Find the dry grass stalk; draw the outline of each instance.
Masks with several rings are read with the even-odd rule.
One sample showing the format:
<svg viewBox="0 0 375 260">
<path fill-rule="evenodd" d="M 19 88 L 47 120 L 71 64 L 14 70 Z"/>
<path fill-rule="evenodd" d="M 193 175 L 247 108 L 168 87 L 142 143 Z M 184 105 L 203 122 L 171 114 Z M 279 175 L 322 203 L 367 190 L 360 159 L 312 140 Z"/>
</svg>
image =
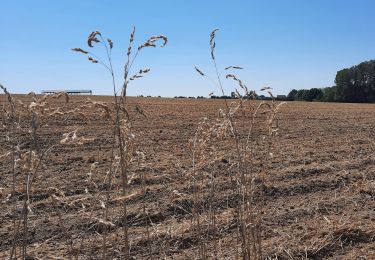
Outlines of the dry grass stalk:
<svg viewBox="0 0 375 260">
<path fill-rule="evenodd" d="M 151 37 L 137 48 L 133 56 L 133 45 L 135 38 L 135 27 L 130 34 L 127 56 L 127 60 L 124 66 L 124 82 L 121 89 L 121 94 L 118 98 L 118 90 L 115 81 L 115 76 L 112 63 L 112 55 L 113 41 L 109 39 L 105 40 L 100 32 L 95 31 L 90 34 L 87 41 L 88 47 L 93 48 L 95 44 L 101 44 L 105 50 L 105 59 L 102 59 L 93 53 L 79 48 L 71 49 L 74 51 L 87 55 L 89 60 L 94 63 L 97 63 L 105 67 L 109 72 L 112 78 L 112 83 L 115 109 L 112 114 L 109 108 L 98 102 L 91 102 L 90 106 L 96 106 L 102 109 L 103 114 L 112 118 L 113 124 L 113 141 L 111 161 L 111 166 L 115 162 L 115 158 L 119 157 L 119 168 L 121 175 L 122 197 L 126 198 L 130 196 L 129 177 L 130 167 L 136 153 L 135 146 L 135 136 L 133 133 L 132 126 L 127 107 L 127 90 L 131 81 L 141 78 L 151 69 L 141 69 L 132 76 L 130 76 L 133 64 L 142 49 L 149 47 L 156 47 L 161 40 L 160 47 L 164 47 L 168 41 L 167 37 L 160 35 Z M 128 230 L 129 226 L 127 222 L 127 199 L 122 200 L 123 206 L 123 249 L 124 259 L 130 259 L 130 246 Z M 107 230 L 105 225 L 103 240 L 103 259 L 107 258 L 106 238 Z M 108 187 L 110 187 L 114 172 L 112 166 L 108 175 Z M 108 222 L 108 211 L 105 209 L 105 218 L 103 221 Z M 110 201 L 109 189 L 107 195 L 107 202 Z M 142 111 L 139 107 L 137 111 Z"/>
<path fill-rule="evenodd" d="M 234 149 L 228 152 L 225 156 L 230 158 L 230 163 L 228 167 L 228 171 L 234 167 L 238 169 L 234 173 L 233 183 L 236 196 L 240 199 L 234 215 L 237 223 L 237 235 L 239 239 L 241 251 L 239 257 L 246 259 L 262 259 L 261 234 L 261 207 L 262 203 L 260 199 L 255 200 L 255 194 L 260 193 L 262 185 L 255 183 L 259 176 L 254 175 L 252 163 L 255 154 L 261 152 L 252 150 L 252 139 L 253 129 L 256 123 L 255 119 L 258 114 L 262 114 L 266 115 L 267 134 L 264 139 L 267 140 L 263 147 L 271 155 L 270 150 L 272 142 L 272 137 L 277 134 L 277 124 L 275 124 L 277 114 L 279 110 L 281 103 L 276 103 L 271 92 L 268 92 L 272 99 L 271 103 L 263 102 L 258 105 L 253 101 L 256 97 L 255 91 L 250 91 L 244 83 L 235 74 L 227 74 L 225 78 L 234 80 L 240 88 L 235 90 L 236 101 L 229 103 L 226 99 L 224 100 L 225 108 L 219 112 L 220 117 L 213 123 L 204 122 L 199 124 L 196 135 L 192 143 L 192 153 L 194 186 L 198 186 L 194 176 L 202 176 L 202 170 L 211 167 L 215 160 L 208 160 L 205 155 L 211 158 L 222 158 L 217 147 L 220 139 L 224 140 L 228 138 L 233 141 Z M 215 83 L 219 88 L 223 96 L 225 96 L 224 89 L 216 61 L 215 53 L 216 43 L 215 39 L 218 29 L 214 29 L 210 35 L 211 59 L 215 68 L 217 81 Z M 215 177 L 212 173 L 209 177 L 211 182 L 211 189 L 208 194 L 209 200 L 209 212 L 211 225 L 215 230 L 215 208 L 212 203 L 215 192 Z M 202 259 L 208 258 L 205 245 L 206 241 L 202 240 L 200 217 L 197 208 L 194 212 L 200 246 L 199 252 Z M 245 115 L 250 113 L 252 119 L 248 131 L 246 139 L 241 138 L 244 125 Z M 195 187 L 194 192 L 195 204 L 198 203 L 198 198 L 205 195 L 202 191 Z M 217 248 L 215 235 L 211 235 L 213 240 L 213 257 L 217 256 Z M 237 66 L 228 66 L 224 70 L 241 70 L 244 68 Z M 265 155 L 262 159 L 265 165 L 270 161 L 270 157 Z M 202 76 L 209 77 L 195 66 L 195 70 Z M 266 165 L 262 172 L 269 171 Z M 207 125 L 213 125 L 208 128 Z"/>
<path fill-rule="evenodd" d="M 5 109 L 5 104 L 3 107 L 3 128 L 5 128 L 6 135 L 8 140 L 11 145 L 11 151 L 12 171 L 12 175 L 13 181 L 11 194 L 15 196 L 16 174 L 16 164 L 17 148 L 18 146 L 15 135 L 16 135 L 17 124 L 15 106 L 15 102 L 12 96 L 3 85 L 0 84 L 0 87 L 6 95 L 11 108 L 10 113 L 8 113 Z M 6 127 L 9 125 L 5 122 L 10 120 L 10 127 Z"/>
<path fill-rule="evenodd" d="M 32 213 L 32 204 L 30 198 L 33 190 L 32 186 L 38 177 L 38 173 L 41 167 L 44 156 L 51 151 L 52 146 L 48 145 L 44 149 L 40 144 L 38 131 L 46 122 L 48 118 L 48 112 L 51 108 L 49 100 L 59 98 L 64 95 L 67 99 L 66 93 L 60 93 L 52 95 L 46 95 L 40 98 L 32 92 L 27 95 L 32 96 L 32 101 L 27 105 L 19 100 L 15 100 L 11 94 L 0 84 L 1 88 L 7 96 L 8 102 L 10 104 L 11 112 L 6 114 L 10 125 L 7 131 L 8 139 L 11 145 L 11 153 L 13 182 L 12 186 L 11 197 L 14 201 L 14 215 L 18 212 L 16 205 L 17 197 L 23 196 L 23 202 L 22 209 L 18 218 L 14 218 L 13 243 L 10 252 L 10 259 L 17 258 L 17 248 L 20 243 L 20 258 L 25 259 L 28 257 L 27 250 L 28 243 L 29 213 Z M 18 143 L 17 139 L 22 130 L 29 134 L 29 147 L 25 147 L 24 144 Z M 20 123 L 22 116 L 25 122 L 29 122 L 29 129 L 23 129 Z M 23 177 L 19 186 L 16 174 Z M 16 187 L 20 187 L 17 191 Z"/>
</svg>

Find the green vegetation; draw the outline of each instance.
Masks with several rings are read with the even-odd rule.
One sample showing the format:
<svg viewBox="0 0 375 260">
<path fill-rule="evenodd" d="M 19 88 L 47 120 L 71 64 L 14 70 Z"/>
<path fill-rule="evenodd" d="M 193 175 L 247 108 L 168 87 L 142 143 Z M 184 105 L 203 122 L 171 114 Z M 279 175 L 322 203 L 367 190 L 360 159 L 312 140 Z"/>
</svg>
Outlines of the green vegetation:
<svg viewBox="0 0 375 260">
<path fill-rule="evenodd" d="M 324 88 L 314 88 L 307 90 L 306 89 L 298 90 L 293 89 L 286 98 L 290 101 L 314 101 L 337 102 L 369 103 L 375 103 L 375 60 L 371 60 L 359 64 L 350 68 L 343 69 L 337 72 L 335 80 L 335 86 Z"/>
</svg>

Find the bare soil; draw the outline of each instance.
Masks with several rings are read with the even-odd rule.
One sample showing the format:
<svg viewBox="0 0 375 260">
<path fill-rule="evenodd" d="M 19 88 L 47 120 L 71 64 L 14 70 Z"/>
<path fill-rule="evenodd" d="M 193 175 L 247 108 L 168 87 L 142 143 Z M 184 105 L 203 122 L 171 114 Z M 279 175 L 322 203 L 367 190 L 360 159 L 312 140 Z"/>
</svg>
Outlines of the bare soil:
<svg viewBox="0 0 375 260">
<path fill-rule="evenodd" d="M 262 242 L 264 259 L 375 259 L 375 104 L 348 104 L 289 102 L 282 108 L 278 118 L 279 134 L 272 146 L 273 157 L 265 177 L 263 189 L 262 210 L 263 219 Z M 110 122 L 93 113 L 88 122 L 79 117 L 51 118 L 38 134 L 42 147 L 54 146 L 44 157 L 44 166 L 40 169 L 30 192 L 31 211 L 29 215 L 27 250 L 30 259 L 67 259 L 71 256 L 81 259 L 99 259 L 103 257 L 103 236 L 106 236 L 107 255 L 112 259 L 122 259 L 122 226 L 125 220 L 122 216 L 119 185 L 119 175 L 115 177 L 114 184 L 109 193 L 105 177 L 110 165 L 110 156 L 112 135 Z M 192 166 L 191 154 L 187 142 L 193 137 L 198 123 L 205 117 L 213 119 L 218 115 L 218 109 L 224 106 L 223 100 L 193 99 L 129 98 L 138 150 L 144 152 L 145 158 L 133 165 L 131 171 L 131 197 L 128 201 L 128 214 L 131 254 L 135 259 L 196 259 L 198 255 L 196 237 L 192 228 L 192 209 L 193 199 L 191 185 L 187 177 Z M 231 195 L 230 172 L 225 170 L 229 162 L 224 158 L 215 168 L 217 179 L 216 200 L 219 244 L 217 250 L 219 259 L 234 259 L 237 249 L 236 224 L 232 220 L 233 210 L 238 199 Z M 24 198 L 22 181 L 25 176 L 17 175 L 17 196 L 9 197 L 12 184 L 10 160 L 0 159 L 0 259 L 6 259 L 10 254 L 14 239 L 14 221 L 19 219 Z M 62 134 L 77 129 L 79 134 L 95 139 L 80 146 L 64 146 L 59 143 Z M 70 103 L 57 102 L 56 106 L 73 108 L 83 103 L 85 97 L 73 96 Z M 0 132 L 0 156 L 9 149 L 4 132 Z M 26 147 L 30 145 L 29 135 L 26 131 L 18 137 L 22 146 Z M 110 224 L 106 230 L 102 221 L 105 211 L 104 206 L 108 209 Z M 113 98 L 92 96 L 91 99 L 111 102 Z M 135 113 L 135 103 L 142 108 L 146 116 Z M 97 166 L 88 181 L 91 164 L 96 162 Z M 245 117 L 244 127 L 248 126 L 249 116 Z M 0 96 L 1 105 L 5 103 L 5 96 Z M 25 128 L 29 122 L 21 121 Z M 207 247 L 209 251 L 213 245 L 208 243 Z M 229 149 L 224 143 L 221 149 Z"/>
</svg>

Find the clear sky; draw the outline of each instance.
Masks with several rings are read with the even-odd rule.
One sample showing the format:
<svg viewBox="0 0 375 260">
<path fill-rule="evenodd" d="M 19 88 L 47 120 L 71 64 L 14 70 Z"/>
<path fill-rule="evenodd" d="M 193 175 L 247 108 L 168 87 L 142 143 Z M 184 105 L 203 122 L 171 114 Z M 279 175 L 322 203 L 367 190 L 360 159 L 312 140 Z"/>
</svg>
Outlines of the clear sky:
<svg viewBox="0 0 375 260">
<path fill-rule="evenodd" d="M 246 67 L 239 75 L 251 89 L 258 89 L 264 86 L 271 86 L 276 94 L 286 94 L 292 89 L 333 86 L 337 70 L 354 65 L 366 60 L 375 59 L 375 0 L 369 0 L 225 0 L 171 0 L 145 1 L 63 0 L 58 1 L 48 0 L 0 0 L 0 82 L 14 93 L 20 93 L 45 89 L 92 89 L 95 94 L 111 94 L 111 82 L 108 73 L 98 65 L 89 63 L 83 56 L 69 50 L 74 47 L 86 48 L 86 38 L 91 31 L 98 30 L 115 42 L 114 59 L 117 76 L 116 80 L 120 85 L 128 38 L 133 25 L 137 27 L 136 44 L 142 43 L 148 36 L 162 34 L 168 36 L 169 44 L 163 49 L 148 49 L 142 53 L 135 65 L 136 69 L 148 67 L 152 70 L 147 77 L 130 86 L 129 95 L 194 96 L 201 95 L 206 96 L 212 91 L 220 93 L 208 80 L 199 76 L 194 69 L 194 64 L 207 73 L 213 73 L 209 50 L 209 34 L 213 28 L 221 28 L 217 35 L 217 59 L 220 67 L 235 65 Z M 225 90 L 229 93 L 236 86 L 230 81 L 225 81 Z"/>
</svg>

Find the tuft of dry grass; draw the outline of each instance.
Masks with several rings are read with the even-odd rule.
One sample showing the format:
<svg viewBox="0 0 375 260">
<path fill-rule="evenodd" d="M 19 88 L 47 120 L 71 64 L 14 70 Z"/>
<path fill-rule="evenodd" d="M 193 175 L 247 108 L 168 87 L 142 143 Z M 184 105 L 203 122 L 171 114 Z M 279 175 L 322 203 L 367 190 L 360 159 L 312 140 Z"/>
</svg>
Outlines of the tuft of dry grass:
<svg viewBox="0 0 375 260">
<path fill-rule="evenodd" d="M 52 109 L 50 99 L 58 99 L 64 95 L 68 103 L 68 96 L 64 93 L 60 93 L 38 97 L 35 93 L 31 92 L 26 96 L 30 96 L 32 100 L 27 104 L 20 100 L 16 100 L 7 90 L 4 86 L 0 85 L 0 87 L 6 95 L 10 108 L 9 112 L 4 108 L 3 126 L 5 129 L 7 138 L 11 151 L 8 153 L 11 161 L 12 174 L 13 178 L 12 188 L 9 199 L 14 203 L 13 213 L 13 240 L 11 249 L 9 255 L 10 259 L 17 259 L 18 255 L 23 259 L 27 259 L 28 255 L 27 250 L 29 231 L 29 216 L 33 211 L 33 206 L 30 197 L 32 197 L 34 189 L 33 187 L 34 183 L 43 179 L 40 175 L 43 167 L 43 158 L 50 152 L 53 147 L 51 144 L 41 145 L 39 130 L 47 124 L 49 113 Z M 23 132 L 28 137 L 27 144 L 20 142 L 19 137 Z M 25 130 L 21 124 L 21 118 L 30 124 Z M 19 200 L 23 201 L 22 205 L 17 205 Z M 19 247 L 19 253 L 16 251 Z"/>
</svg>

